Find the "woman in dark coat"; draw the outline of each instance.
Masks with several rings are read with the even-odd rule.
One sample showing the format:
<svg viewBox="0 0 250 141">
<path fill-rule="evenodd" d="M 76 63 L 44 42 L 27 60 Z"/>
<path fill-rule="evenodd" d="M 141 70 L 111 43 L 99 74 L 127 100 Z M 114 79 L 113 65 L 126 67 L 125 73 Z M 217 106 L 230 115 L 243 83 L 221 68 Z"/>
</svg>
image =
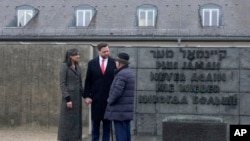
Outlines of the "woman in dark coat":
<svg viewBox="0 0 250 141">
<path fill-rule="evenodd" d="M 79 52 L 78 50 L 74 48 L 75 49 L 70 49 L 66 52 L 64 61 L 61 65 L 60 70 L 60 85 L 62 96 L 61 102 L 60 113 L 58 132 L 58 140 L 61 141 L 81 141 L 82 139 L 82 97 L 83 89 L 82 84 L 81 69 L 78 63 L 80 56 L 79 57 Z"/>
</svg>

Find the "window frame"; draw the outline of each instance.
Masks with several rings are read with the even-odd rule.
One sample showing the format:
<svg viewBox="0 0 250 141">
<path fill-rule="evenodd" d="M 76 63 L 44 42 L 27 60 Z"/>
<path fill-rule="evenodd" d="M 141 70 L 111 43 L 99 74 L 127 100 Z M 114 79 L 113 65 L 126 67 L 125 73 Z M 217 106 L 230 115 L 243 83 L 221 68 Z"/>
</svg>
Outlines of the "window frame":
<svg viewBox="0 0 250 141">
<path fill-rule="evenodd" d="M 139 19 L 138 26 L 141 27 L 146 26 L 146 27 L 150 26 L 154 27 L 155 25 L 155 19 L 154 14 L 155 16 L 155 10 L 153 9 L 139 9 L 138 13 L 139 11 L 139 17 L 138 21 Z M 145 15 L 145 19 L 142 19 L 141 17 L 142 11 Z M 149 14 L 151 11 L 153 15 L 152 19 L 149 18 Z M 143 24 L 142 22 L 141 24 L 141 20 L 144 20 Z M 152 25 L 150 25 L 150 21 L 152 21 Z"/>
<path fill-rule="evenodd" d="M 15 9 L 16 14 L 12 24 L 9 26 L 19 27 L 23 27 L 27 26 L 27 25 L 39 12 L 39 10 L 29 5 L 20 5 L 22 6 L 17 6 Z M 27 16 L 30 14 L 30 17 Z"/>
<path fill-rule="evenodd" d="M 204 27 L 220 27 L 222 23 L 222 7 L 216 4 L 210 3 L 206 4 L 205 4 L 201 6 L 200 7 L 200 14 L 201 26 Z M 216 12 L 216 17 L 213 16 L 214 13 L 212 12 Z M 217 20 L 215 25 L 214 23 L 215 18 L 216 19 Z M 204 15 L 208 13 L 209 15 Z M 208 24 L 206 23 L 209 22 Z M 207 17 L 209 16 L 209 18 Z"/>
<path fill-rule="evenodd" d="M 18 9 L 17 12 L 17 27 L 21 27 L 26 26 L 29 21 L 34 17 L 34 10 L 30 9 Z M 24 13 L 23 18 L 23 20 L 21 20 L 21 17 L 20 17 L 22 13 L 20 12 L 23 12 Z M 29 12 L 31 12 L 31 16 L 29 20 L 27 16 L 27 14 L 28 16 Z M 20 23 L 23 22 L 23 25 Z"/>
<path fill-rule="evenodd" d="M 215 26 L 217 26 L 215 27 L 219 26 L 220 12 L 220 10 L 215 8 L 204 8 L 202 11 L 202 24 L 204 27 L 209 26 L 207 27 Z M 205 12 L 208 12 L 209 14 L 209 20 L 208 18 L 209 24 L 207 25 L 205 25 L 206 20 L 207 21 L 205 16 Z M 216 25 L 213 25 L 213 21 L 214 17 L 213 16 L 213 12 L 216 12 L 216 17 L 217 15 L 216 20 Z"/>
<path fill-rule="evenodd" d="M 93 17 L 93 10 L 87 9 L 79 9 L 77 10 L 76 11 L 76 26 L 79 27 L 85 27 L 89 25 L 91 21 L 91 20 Z M 79 13 L 82 12 L 83 14 L 82 21 L 83 19 L 82 24 L 83 25 L 79 25 Z M 87 24 L 87 20 L 86 17 L 88 16 L 86 16 L 89 11 L 90 15 L 90 19 L 89 17 L 88 22 Z"/>
<path fill-rule="evenodd" d="M 156 6 L 147 4 L 143 5 L 142 5 L 137 8 L 137 26 L 140 27 L 154 27 L 156 26 L 157 16 L 157 10 Z M 152 19 L 150 19 L 150 15 L 152 12 Z M 142 14 L 144 14 L 145 18 L 144 16 L 145 19 L 142 18 Z M 152 26 L 151 24 L 150 22 L 152 22 Z"/>
<path fill-rule="evenodd" d="M 91 23 L 93 19 L 95 14 L 96 14 L 96 12 L 95 8 L 91 7 L 93 6 L 87 5 L 80 5 L 76 7 L 75 8 L 75 20 L 73 24 L 73 26 L 78 27 L 88 27 Z M 78 20 L 81 20 L 79 16 L 79 13 L 82 12 L 82 25 L 78 24 L 81 22 Z M 88 16 L 86 16 L 89 12 L 90 14 L 90 19 L 86 20 L 86 17 Z M 89 21 L 88 23 L 86 22 Z"/>
</svg>

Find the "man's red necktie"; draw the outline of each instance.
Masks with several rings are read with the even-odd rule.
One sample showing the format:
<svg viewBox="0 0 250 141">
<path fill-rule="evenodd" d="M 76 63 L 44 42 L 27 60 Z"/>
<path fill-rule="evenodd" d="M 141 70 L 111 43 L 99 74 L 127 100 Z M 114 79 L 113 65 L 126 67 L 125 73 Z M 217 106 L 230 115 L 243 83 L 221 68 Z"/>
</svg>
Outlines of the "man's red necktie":
<svg viewBox="0 0 250 141">
<path fill-rule="evenodd" d="M 104 59 L 102 59 L 101 65 L 101 69 L 103 75 L 105 71 Z"/>
</svg>

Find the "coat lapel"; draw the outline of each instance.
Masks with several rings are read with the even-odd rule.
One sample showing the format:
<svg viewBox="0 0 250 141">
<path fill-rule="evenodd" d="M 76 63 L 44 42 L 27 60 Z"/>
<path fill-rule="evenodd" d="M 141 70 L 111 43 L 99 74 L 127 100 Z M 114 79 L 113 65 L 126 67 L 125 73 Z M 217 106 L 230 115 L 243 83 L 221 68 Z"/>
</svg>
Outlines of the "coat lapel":
<svg viewBox="0 0 250 141">
<path fill-rule="evenodd" d="M 95 65 L 97 69 L 99 74 L 103 76 L 105 75 L 107 73 L 105 72 L 113 71 L 115 71 L 110 69 L 114 67 L 111 65 L 112 63 L 112 60 L 109 56 L 107 64 L 104 74 L 104 75 L 102 73 L 100 65 L 99 56 L 95 59 L 94 63 L 95 61 Z"/>
<path fill-rule="evenodd" d="M 106 72 L 110 72 L 114 71 L 113 68 L 112 62 L 113 63 L 111 58 L 109 56 L 108 60 L 107 65 L 105 72 L 108 71 Z"/>
<path fill-rule="evenodd" d="M 102 75 L 103 75 L 101 69 L 100 65 L 99 56 L 97 57 L 96 58 L 94 62 L 99 74 Z"/>
<path fill-rule="evenodd" d="M 108 58 L 107 66 L 106 67 L 104 75 L 108 70 L 109 72 L 110 66 L 110 58 Z"/>
<path fill-rule="evenodd" d="M 78 75 L 78 72 L 80 71 L 77 71 L 71 67 L 69 67 L 70 70 L 74 72 L 74 74 Z M 78 65 L 76 65 L 77 70 L 79 70 Z"/>
</svg>

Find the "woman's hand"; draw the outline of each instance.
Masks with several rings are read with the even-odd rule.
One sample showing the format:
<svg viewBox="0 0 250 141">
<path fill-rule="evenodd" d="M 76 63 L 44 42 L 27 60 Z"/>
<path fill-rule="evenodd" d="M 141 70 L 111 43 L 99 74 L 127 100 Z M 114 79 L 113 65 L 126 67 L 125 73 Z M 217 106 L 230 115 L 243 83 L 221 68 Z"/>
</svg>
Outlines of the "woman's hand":
<svg viewBox="0 0 250 141">
<path fill-rule="evenodd" d="M 72 109 L 73 108 L 72 101 L 70 101 L 66 103 L 67 108 Z"/>
</svg>

